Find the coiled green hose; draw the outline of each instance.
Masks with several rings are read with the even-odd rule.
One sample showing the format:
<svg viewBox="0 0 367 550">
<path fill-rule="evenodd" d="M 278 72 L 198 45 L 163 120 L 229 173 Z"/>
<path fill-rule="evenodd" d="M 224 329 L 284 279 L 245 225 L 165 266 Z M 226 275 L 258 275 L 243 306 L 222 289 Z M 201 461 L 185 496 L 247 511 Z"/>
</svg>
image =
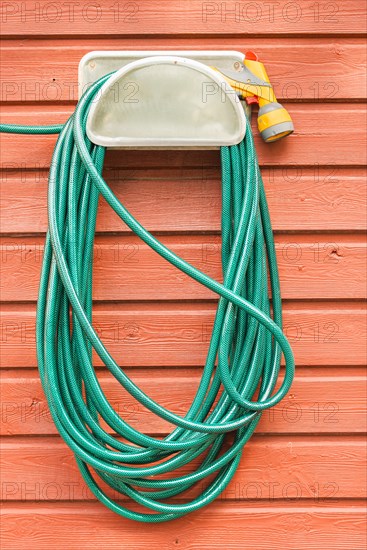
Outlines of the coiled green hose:
<svg viewBox="0 0 367 550">
<path fill-rule="evenodd" d="M 90 142 L 86 135 L 86 120 L 90 105 L 108 75 L 92 85 L 79 102 L 74 113 L 64 125 L 39 127 L 0 125 L 0 131 L 25 134 L 60 133 L 54 151 L 49 175 L 48 206 L 49 229 L 46 239 L 37 310 L 37 353 L 41 380 L 53 419 L 62 437 L 74 453 L 82 475 L 93 494 L 111 510 L 130 519 L 155 523 L 174 519 L 200 508 L 212 501 L 225 489 L 235 472 L 244 447 L 258 424 L 262 411 L 278 403 L 290 388 L 294 374 L 294 360 L 290 346 L 282 331 L 281 299 L 272 230 L 262 181 L 249 125 L 243 143 L 221 149 L 222 173 L 222 248 L 223 284 L 217 282 L 176 255 L 139 224 L 117 198 L 102 177 L 105 149 Z M 165 259 L 182 271 L 220 296 L 206 361 L 195 397 L 187 414 L 183 418 L 165 409 L 143 392 L 109 354 L 92 325 L 92 263 L 98 200 L 100 194 L 133 232 Z M 118 382 L 144 407 L 176 427 L 163 439 L 151 437 L 131 427 L 110 405 L 99 383 L 92 361 L 93 348 Z M 113 500 L 97 483 L 101 479 L 114 490 L 148 509 L 146 513 L 132 510 L 122 505 L 120 499 Z M 174 498 L 196 485 L 201 489 L 201 493 L 190 501 Z M 282 352 L 285 359 L 285 375 L 280 388 L 274 393 L 278 377 Z M 199 457 L 200 464 L 194 472 L 184 473 L 176 471 Z M 268 294 L 268 272 L 270 276 L 272 306 Z M 101 418 L 106 422 L 112 435 L 101 427 Z"/>
</svg>

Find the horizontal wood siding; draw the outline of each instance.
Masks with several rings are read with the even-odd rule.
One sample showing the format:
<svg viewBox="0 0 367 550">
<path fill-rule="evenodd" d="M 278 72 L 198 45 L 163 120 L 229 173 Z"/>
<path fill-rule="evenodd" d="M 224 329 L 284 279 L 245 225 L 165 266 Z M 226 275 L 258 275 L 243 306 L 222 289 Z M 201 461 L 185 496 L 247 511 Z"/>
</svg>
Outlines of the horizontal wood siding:
<svg viewBox="0 0 367 550">
<path fill-rule="evenodd" d="M 257 430 L 247 447 L 234 480 L 215 503 L 195 514 L 166 525 L 136 525 L 107 511 L 86 489 L 71 453 L 56 432 L 40 385 L 35 352 L 35 304 L 47 222 L 46 204 L 47 174 L 56 137 L 2 135 L 0 167 L 0 232 L 1 294 L 0 329 L 2 546 L 3 550 L 34 548 L 193 549 L 361 550 L 365 548 L 366 445 L 366 349 L 365 282 L 367 209 L 365 169 L 367 145 L 364 124 L 366 113 L 365 5 L 357 0 L 325 2 L 204 2 L 200 0 L 68 3 L 25 0 L 1 3 L 2 51 L 0 102 L 3 122 L 29 124 L 61 123 L 72 113 L 77 97 L 77 67 L 81 56 L 93 50 L 253 49 L 263 59 L 279 100 L 289 109 L 297 130 L 289 138 L 271 145 L 262 143 L 253 120 L 256 144 L 273 222 L 284 303 L 284 327 L 295 352 L 297 367 L 295 383 L 283 403 L 264 413 Z M 185 414 L 198 384 L 216 307 L 216 296 L 171 267 L 134 236 L 101 199 L 95 247 L 94 322 L 102 339 L 117 361 L 147 393 L 174 412 Z M 109 152 L 106 158 L 104 177 L 129 210 L 168 246 L 208 274 L 220 280 L 220 160 L 218 151 Z M 133 425 L 158 436 L 167 433 L 172 427 L 139 405 L 104 371 L 97 356 L 95 362 L 103 390 L 119 413 Z"/>
</svg>

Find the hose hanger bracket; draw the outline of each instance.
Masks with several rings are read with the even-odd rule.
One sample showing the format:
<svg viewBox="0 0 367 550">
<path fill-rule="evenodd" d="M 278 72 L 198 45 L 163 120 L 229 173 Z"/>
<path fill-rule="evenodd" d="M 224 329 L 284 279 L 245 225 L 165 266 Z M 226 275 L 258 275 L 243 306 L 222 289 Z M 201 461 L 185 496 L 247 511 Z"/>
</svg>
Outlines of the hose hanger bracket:
<svg viewBox="0 0 367 550">
<path fill-rule="evenodd" d="M 221 73 L 198 61 L 183 57 L 167 55 L 149 57 L 130 62 L 112 74 L 102 87 L 96 101 L 92 103 L 87 122 L 87 135 L 93 143 L 107 147 L 120 148 L 216 148 L 238 144 L 243 140 L 246 129 L 246 116 L 237 93 L 228 83 Z"/>
</svg>

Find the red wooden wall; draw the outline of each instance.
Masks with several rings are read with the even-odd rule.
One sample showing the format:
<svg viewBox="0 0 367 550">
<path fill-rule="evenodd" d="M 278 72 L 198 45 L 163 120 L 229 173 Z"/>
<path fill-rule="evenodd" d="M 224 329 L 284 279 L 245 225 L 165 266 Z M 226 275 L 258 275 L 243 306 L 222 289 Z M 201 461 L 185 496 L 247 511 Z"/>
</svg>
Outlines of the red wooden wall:
<svg viewBox="0 0 367 550">
<path fill-rule="evenodd" d="M 155 526 L 138 525 L 117 516 L 92 499 L 79 475 L 72 455 L 54 430 L 41 389 L 36 366 L 34 330 L 35 304 L 46 222 L 47 171 L 56 137 L 2 136 L 1 181 L 1 390 L 3 549 L 129 548 L 338 549 L 364 549 L 365 443 L 365 318 L 363 300 L 367 288 L 364 281 L 366 208 L 365 177 L 366 144 L 363 123 L 365 119 L 365 6 L 360 0 L 251 2 L 154 1 L 110 2 L 80 0 L 76 3 L 23 0 L 2 3 L 2 120 L 9 123 L 44 124 L 64 121 L 74 108 L 77 91 L 77 67 L 80 57 L 93 49 L 254 49 L 265 63 L 279 100 L 288 107 L 297 131 L 286 140 L 268 146 L 256 139 L 275 231 L 282 287 L 286 331 L 294 347 L 297 363 L 296 379 L 289 395 L 275 410 L 266 413 L 247 449 L 235 479 L 219 500 L 202 511 L 172 523 Z M 101 335 L 116 358 L 148 392 L 166 406 L 182 414 L 187 409 L 204 360 L 216 297 L 166 264 L 127 231 L 105 205 L 101 204 L 98 228 L 95 279 L 95 320 Z M 139 219 L 174 249 L 211 275 L 219 277 L 220 176 L 218 152 L 114 153 L 108 153 L 105 174 L 112 187 Z M 111 401 L 133 425 L 145 425 L 149 433 L 164 433 L 168 426 L 125 398 L 105 379 Z"/>
</svg>

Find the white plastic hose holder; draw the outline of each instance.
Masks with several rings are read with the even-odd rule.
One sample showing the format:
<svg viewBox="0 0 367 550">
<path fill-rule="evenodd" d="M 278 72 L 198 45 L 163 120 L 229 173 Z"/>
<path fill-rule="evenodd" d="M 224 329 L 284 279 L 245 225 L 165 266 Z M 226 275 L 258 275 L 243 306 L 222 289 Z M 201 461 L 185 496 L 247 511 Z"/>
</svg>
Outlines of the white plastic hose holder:
<svg viewBox="0 0 367 550">
<path fill-rule="evenodd" d="M 91 106 L 87 121 L 87 134 L 92 143 L 112 148 L 182 148 L 209 149 L 237 144 L 243 139 L 246 129 L 246 116 L 240 99 L 218 71 L 212 68 L 236 68 L 243 60 L 243 54 L 236 52 L 174 52 L 167 55 L 162 52 L 91 52 L 80 61 L 79 72 L 80 94 L 91 84 L 103 75 L 115 71 L 102 87 Z"/>
</svg>

